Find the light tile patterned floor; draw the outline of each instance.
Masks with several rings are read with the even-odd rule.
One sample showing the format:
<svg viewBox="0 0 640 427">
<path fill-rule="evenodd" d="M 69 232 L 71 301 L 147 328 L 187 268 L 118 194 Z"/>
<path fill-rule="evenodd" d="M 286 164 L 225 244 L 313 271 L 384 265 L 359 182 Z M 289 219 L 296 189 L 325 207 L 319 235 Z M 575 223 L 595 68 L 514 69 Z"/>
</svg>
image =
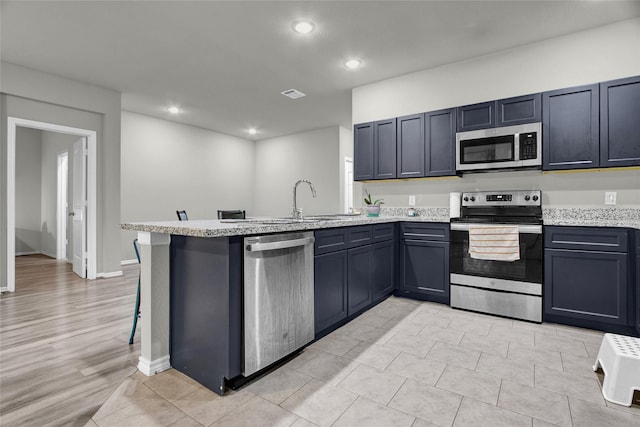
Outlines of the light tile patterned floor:
<svg viewBox="0 0 640 427">
<path fill-rule="evenodd" d="M 391 297 L 363 315 L 309 347 L 289 363 L 242 389 L 221 397 L 174 370 L 150 377 L 137 373 L 124 382 L 87 425 L 110 426 L 132 425 L 177 426 L 411 426 L 541 426 L 640 426 L 640 404 L 625 408 L 604 401 L 598 376 L 591 368 L 602 338 L 601 332 L 550 324 L 539 325 L 455 310 L 443 305 Z"/>
</svg>

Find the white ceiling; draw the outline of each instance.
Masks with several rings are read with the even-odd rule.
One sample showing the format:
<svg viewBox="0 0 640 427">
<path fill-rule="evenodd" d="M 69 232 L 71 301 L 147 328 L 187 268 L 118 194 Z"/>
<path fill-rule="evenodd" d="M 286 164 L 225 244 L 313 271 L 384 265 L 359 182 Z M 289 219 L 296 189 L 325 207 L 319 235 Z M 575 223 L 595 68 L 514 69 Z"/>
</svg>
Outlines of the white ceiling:
<svg viewBox="0 0 640 427">
<path fill-rule="evenodd" d="M 122 93 L 123 109 L 189 124 L 244 138 L 261 139 L 329 126 L 351 126 L 351 88 L 400 75 L 586 29 L 640 16 L 640 1 L 252 1 L 221 2 L 217 1 L 3 1 L 0 7 L 0 54 L 2 60 L 38 70 L 113 89 Z M 312 35 L 295 34 L 291 29 L 292 22 L 302 18 L 312 19 L 318 27 Z M 356 71 L 346 69 L 342 63 L 351 56 L 362 58 L 364 66 Z M 294 100 L 282 96 L 280 92 L 291 88 L 307 93 L 306 97 Z M 184 111 L 178 116 L 170 116 L 164 109 L 170 104 L 178 104 Z M 248 127 L 256 127 L 260 132 L 251 138 L 247 133 Z"/>
</svg>

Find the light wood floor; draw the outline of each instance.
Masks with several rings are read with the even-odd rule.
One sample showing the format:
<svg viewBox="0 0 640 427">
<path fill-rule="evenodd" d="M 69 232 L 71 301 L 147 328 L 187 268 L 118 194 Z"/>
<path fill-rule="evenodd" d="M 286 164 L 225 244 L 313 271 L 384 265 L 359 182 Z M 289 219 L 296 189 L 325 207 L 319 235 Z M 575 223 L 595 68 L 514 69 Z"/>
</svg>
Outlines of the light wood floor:
<svg viewBox="0 0 640 427">
<path fill-rule="evenodd" d="M 71 270 L 70 264 L 39 255 L 16 257 L 16 293 L 3 293 L 0 299 L 0 426 L 84 425 L 126 377 L 134 373 L 140 351 L 139 326 L 134 344 L 129 346 L 128 341 L 132 320 L 139 266 L 135 265 L 123 267 L 124 276 L 90 281 L 78 278 Z"/>
</svg>

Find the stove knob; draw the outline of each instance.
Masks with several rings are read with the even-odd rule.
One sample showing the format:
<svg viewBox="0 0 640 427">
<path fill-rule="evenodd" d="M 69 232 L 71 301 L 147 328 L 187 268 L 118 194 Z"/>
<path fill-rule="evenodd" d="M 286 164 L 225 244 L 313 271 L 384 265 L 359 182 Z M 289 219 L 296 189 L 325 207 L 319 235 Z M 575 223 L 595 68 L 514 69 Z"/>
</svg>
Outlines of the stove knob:
<svg viewBox="0 0 640 427">
<path fill-rule="evenodd" d="M 463 200 L 466 202 L 470 201 L 469 200 L 469 199 L 466 195 Z"/>
<path fill-rule="evenodd" d="M 536 195 L 533 196 L 533 201 L 537 201 L 538 200 L 538 196 Z"/>
<path fill-rule="evenodd" d="M 525 195 L 524 199 L 526 200 L 524 201 L 529 201 L 530 200 L 530 196 L 529 195 Z"/>
<path fill-rule="evenodd" d="M 471 202 L 475 202 L 475 197 L 473 196 L 470 197 Z"/>
</svg>

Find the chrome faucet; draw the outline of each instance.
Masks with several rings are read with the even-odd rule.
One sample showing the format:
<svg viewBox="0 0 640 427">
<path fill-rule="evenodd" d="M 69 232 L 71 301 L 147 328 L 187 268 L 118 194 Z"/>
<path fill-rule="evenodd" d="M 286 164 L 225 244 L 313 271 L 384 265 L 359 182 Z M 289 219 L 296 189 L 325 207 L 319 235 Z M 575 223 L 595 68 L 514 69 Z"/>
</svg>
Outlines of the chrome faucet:
<svg viewBox="0 0 640 427">
<path fill-rule="evenodd" d="M 316 190 L 310 180 L 302 179 L 297 181 L 294 185 L 293 190 L 293 205 L 292 216 L 294 220 L 302 220 L 302 210 L 297 208 L 297 188 L 300 183 L 308 183 L 314 198 L 317 196 Z"/>
</svg>

